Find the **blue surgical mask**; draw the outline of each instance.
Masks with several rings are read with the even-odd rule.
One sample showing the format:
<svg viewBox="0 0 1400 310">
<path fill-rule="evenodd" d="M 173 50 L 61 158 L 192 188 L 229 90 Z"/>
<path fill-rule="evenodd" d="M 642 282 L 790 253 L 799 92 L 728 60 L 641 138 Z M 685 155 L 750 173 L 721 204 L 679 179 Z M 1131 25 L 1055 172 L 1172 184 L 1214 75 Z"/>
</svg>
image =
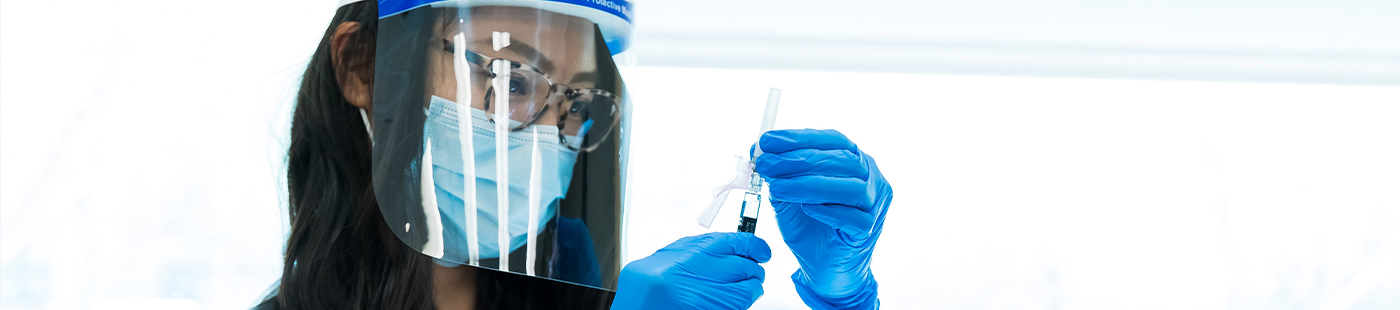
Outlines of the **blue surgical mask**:
<svg viewBox="0 0 1400 310">
<path fill-rule="evenodd" d="M 425 146 L 430 142 L 433 185 L 442 225 L 444 255 L 438 263 L 450 266 L 468 262 L 469 252 L 474 242 L 478 260 L 500 257 L 499 227 L 502 216 L 499 206 L 497 164 L 498 156 L 496 127 L 484 111 L 465 107 L 447 99 L 432 96 L 424 128 Z M 560 143 L 557 126 L 536 125 L 508 133 L 508 209 L 508 251 L 513 251 L 527 244 L 531 235 L 538 235 L 557 214 L 559 200 L 564 198 L 578 154 Z M 465 231 L 472 226 L 464 199 L 473 194 L 467 192 L 467 181 L 474 185 L 476 201 L 473 207 L 476 217 L 474 232 Z M 471 134 L 471 157 L 464 157 L 458 134 Z M 458 117 L 469 117 L 470 128 L 463 130 Z M 512 121 L 511 127 L 520 125 L 518 121 Z M 470 111 L 462 115 L 461 110 Z"/>
</svg>

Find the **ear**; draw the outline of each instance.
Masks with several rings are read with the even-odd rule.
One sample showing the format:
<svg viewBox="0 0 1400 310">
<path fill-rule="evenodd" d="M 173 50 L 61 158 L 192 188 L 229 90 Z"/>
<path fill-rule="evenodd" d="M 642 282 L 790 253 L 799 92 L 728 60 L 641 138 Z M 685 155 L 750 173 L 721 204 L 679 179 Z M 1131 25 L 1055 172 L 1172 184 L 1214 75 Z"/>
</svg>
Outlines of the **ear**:
<svg viewBox="0 0 1400 310">
<path fill-rule="evenodd" d="M 372 56 L 372 54 L 363 53 L 363 49 L 350 45 L 355 44 L 363 44 L 363 42 L 351 42 L 354 35 L 362 26 L 357 22 L 344 22 L 337 26 L 330 41 L 332 67 L 334 67 L 336 80 L 340 87 L 344 97 L 355 107 L 369 110 L 372 96 L 372 85 L 373 59 L 363 59 Z"/>
</svg>

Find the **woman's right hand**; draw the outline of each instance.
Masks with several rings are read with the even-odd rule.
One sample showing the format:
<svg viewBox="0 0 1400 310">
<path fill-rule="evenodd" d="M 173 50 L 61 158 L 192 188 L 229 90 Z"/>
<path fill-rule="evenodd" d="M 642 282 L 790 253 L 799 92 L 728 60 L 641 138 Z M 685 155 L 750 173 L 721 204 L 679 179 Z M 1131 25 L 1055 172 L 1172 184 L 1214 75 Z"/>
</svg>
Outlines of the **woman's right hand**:
<svg viewBox="0 0 1400 310">
<path fill-rule="evenodd" d="M 763 293 L 762 285 L 766 271 L 758 264 L 767 262 L 771 257 L 771 250 L 764 240 L 749 233 L 721 233 L 717 232 L 682 238 L 647 257 L 627 264 L 620 274 L 618 289 L 610 309 L 748 309 Z"/>
</svg>

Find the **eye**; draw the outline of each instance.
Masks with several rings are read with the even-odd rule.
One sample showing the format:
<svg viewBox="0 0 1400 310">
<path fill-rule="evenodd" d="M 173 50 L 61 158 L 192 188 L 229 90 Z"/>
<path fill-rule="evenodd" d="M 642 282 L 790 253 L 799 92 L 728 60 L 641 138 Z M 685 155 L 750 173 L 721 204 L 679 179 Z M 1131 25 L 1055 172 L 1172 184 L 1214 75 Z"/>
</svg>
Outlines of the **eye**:
<svg viewBox="0 0 1400 310">
<path fill-rule="evenodd" d="M 509 92 L 512 94 L 523 95 L 525 91 L 525 85 L 524 77 L 517 75 L 512 75 L 509 86 Z"/>
<path fill-rule="evenodd" d="M 586 113 L 587 103 L 580 101 L 573 101 L 569 108 L 568 113 L 573 114 L 582 114 Z"/>
</svg>

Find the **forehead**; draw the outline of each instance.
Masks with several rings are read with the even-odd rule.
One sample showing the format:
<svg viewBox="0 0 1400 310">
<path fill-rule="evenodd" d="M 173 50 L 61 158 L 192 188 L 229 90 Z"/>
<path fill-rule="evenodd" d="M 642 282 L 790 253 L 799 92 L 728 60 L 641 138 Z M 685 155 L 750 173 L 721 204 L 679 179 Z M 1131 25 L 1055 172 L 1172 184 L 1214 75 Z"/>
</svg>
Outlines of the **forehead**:
<svg viewBox="0 0 1400 310">
<path fill-rule="evenodd" d="M 466 48 L 492 58 L 502 58 L 531 63 L 548 60 L 556 68 L 566 74 L 593 69 L 595 53 L 595 25 L 583 18 L 530 8 L 514 7 L 487 6 L 471 8 L 465 16 L 459 15 L 455 9 L 446 9 L 440 34 L 444 38 L 449 40 L 458 33 L 463 33 L 467 41 Z M 499 50 L 494 49 L 493 41 L 497 33 L 509 33 L 509 45 Z"/>
</svg>

